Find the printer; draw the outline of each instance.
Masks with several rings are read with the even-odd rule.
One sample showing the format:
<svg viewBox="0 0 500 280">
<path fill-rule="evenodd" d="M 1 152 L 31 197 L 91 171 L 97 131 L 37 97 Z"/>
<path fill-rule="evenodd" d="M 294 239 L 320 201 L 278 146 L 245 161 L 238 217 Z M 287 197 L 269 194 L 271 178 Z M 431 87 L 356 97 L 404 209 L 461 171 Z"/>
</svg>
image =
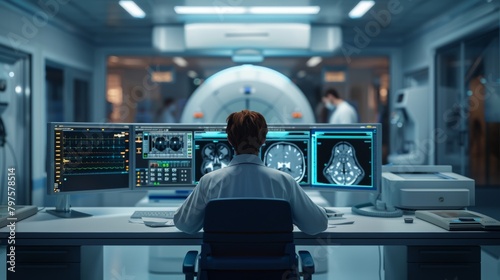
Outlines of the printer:
<svg viewBox="0 0 500 280">
<path fill-rule="evenodd" d="M 387 165 L 382 167 L 382 183 L 381 200 L 384 202 L 387 209 L 431 210 L 444 209 L 461 209 L 475 205 L 475 184 L 474 180 L 452 172 L 451 166 L 421 165 Z"/>
</svg>

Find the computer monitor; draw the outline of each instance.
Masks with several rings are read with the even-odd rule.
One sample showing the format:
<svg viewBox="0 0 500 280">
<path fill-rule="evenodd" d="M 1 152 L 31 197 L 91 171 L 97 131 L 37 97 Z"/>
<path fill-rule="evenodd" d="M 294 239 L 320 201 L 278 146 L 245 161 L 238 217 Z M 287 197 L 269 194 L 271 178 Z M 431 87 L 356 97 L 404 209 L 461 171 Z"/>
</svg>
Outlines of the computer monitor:
<svg viewBox="0 0 500 280">
<path fill-rule="evenodd" d="M 134 177 L 133 181 L 136 189 L 161 188 L 166 186 L 173 187 L 192 186 L 192 167 L 193 145 L 193 137 L 192 130 L 186 127 L 178 126 L 153 124 L 141 125 L 134 125 L 134 163 Z"/>
<path fill-rule="evenodd" d="M 134 161 L 133 188 L 137 190 L 184 190 L 191 190 L 203 175 L 210 172 L 227 166 L 232 158 L 233 152 L 225 134 L 225 126 L 221 125 L 167 124 L 148 124 L 144 125 L 136 124 L 133 129 L 134 145 Z"/>
<path fill-rule="evenodd" d="M 361 191 L 377 193 L 380 189 L 381 175 L 381 124 L 360 124 L 358 125 L 335 125 L 328 127 L 317 127 L 311 128 L 311 147 L 312 145 L 311 158 L 312 165 L 311 172 L 311 187 L 324 191 Z"/>
<path fill-rule="evenodd" d="M 309 178 L 309 167 L 310 133 L 308 127 L 291 127 L 275 125 L 270 125 L 268 128 L 269 130 L 267 135 L 265 144 L 261 147 L 260 155 L 265 166 L 279 170 L 289 174 L 301 185 L 307 185 L 310 183 Z"/>
<path fill-rule="evenodd" d="M 74 217 L 87 215 L 69 209 L 69 195 L 76 193 L 108 191 L 115 190 L 130 190 L 130 152 L 131 146 L 130 139 L 131 125 L 127 124 L 68 123 L 48 123 L 48 150 L 47 159 L 48 195 L 60 195 L 56 209 L 48 212 L 61 217 Z"/>
<path fill-rule="evenodd" d="M 49 194 L 63 197 L 53 214 L 75 217 L 75 211 L 70 211 L 68 195 L 73 193 L 98 192 L 116 190 L 170 190 L 183 192 L 192 190 L 203 175 L 226 167 L 235 155 L 234 150 L 228 142 L 224 124 L 130 124 L 86 123 L 50 123 L 48 127 L 48 190 Z M 304 188 L 325 191 L 363 191 L 377 193 L 380 187 L 381 167 L 381 124 L 330 125 L 312 124 L 270 124 L 265 144 L 261 148 L 259 155 L 265 166 L 288 173 Z"/>
</svg>

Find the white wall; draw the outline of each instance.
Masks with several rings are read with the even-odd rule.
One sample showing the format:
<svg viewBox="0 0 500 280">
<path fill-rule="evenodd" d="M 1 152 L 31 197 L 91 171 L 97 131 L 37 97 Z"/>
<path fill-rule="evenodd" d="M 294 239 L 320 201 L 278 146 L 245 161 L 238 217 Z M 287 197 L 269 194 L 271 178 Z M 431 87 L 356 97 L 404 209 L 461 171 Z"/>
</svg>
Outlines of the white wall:
<svg viewBox="0 0 500 280">
<path fill-rule="evenodd" d="M 45 181 L 46 173 L 45 169 L 46 147 L 46 104 L 47 98 L 45 92 L 45 60 L 48 59 L 78 69 L 86 71 L 92 71 L 94 62 L 94 48 L 92 44 L 82 38 L 77 31 L 64 30 L 57 25 L 57 13 L 50 14 L 41 9 L 33 12 L 22 11 L 0 1 L 0 44 L 31 54 L 32 62 L 31 74 L 32 78 L 31 90 L 32 114 L 32 161 L 33 203 L 41 205 L 39 194 L 45 192 Z"/>
</svg>

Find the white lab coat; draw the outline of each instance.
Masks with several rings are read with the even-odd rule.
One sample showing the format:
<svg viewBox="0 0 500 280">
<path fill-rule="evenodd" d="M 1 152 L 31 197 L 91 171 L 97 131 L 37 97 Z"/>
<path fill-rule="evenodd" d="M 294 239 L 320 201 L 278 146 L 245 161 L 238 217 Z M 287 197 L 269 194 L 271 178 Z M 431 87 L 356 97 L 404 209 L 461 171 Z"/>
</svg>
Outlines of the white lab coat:
<svg viewBox="0 0 500 280">
<path fill-rule="evenodd" d="M 218 198 L 274 198 L 288 200 L 292 209 L 293 222 L 303 232 L 313 235 L 326 230 L 328 223 L 328 218 L 323 208 L 316 205 L 307 195 L 294 179 L 288 174 L 265 166 L 261 160 L 255 155 L 243 154 L 236 155 L 227 167 L 207 174 L 200 179 L 199 183 L 183 204 L 176 212 L 174 216 L 174 222 L 177 228 L 188 233 L 195 233 L 203 227 L 204 211 L 208 201 Z"/>
<path fill-rule="evenodd" d="M 334 124 L 348 124 L 357 123 L 358 121 L 358 117 L 356 111 L 348 102 L 344 101 L 337 105 L 335 110 L 330 117 L 329 122 L 329 123 Z"/>
</svg>

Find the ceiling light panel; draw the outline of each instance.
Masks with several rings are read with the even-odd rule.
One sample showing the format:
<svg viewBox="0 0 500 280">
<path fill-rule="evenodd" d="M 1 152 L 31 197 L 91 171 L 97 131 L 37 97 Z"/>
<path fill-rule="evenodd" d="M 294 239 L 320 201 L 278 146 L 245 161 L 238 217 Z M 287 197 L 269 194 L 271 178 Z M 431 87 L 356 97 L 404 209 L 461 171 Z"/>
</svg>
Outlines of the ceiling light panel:
<svg viewBox="0 0 500 280">
<path fill-rule="evenodd" d="M 136 18 L 144 18 L 146 15 L 144 11 L 133 1 L 127 0 L 121 0 L 123 1 L 119 1 L 119 5 L 124 9 L 132 16 Z"/>
<path fill-rule="evenodd" d="M 237 6 L 176 6 L 175 5 L 174 10 L 177 14 L 283 14 L 287 15 L 294 14 L 317 14 L 320 10 L 320 6 L 251 6 L 249 7 Z"/>
<path fill-rule="evenodd" d="M 322 62 L 322 58 L 318 56 L 313 56 L 315 57 L 311 57 L 306 63 L 307 66 L 310 67 L 314 67 L 318 65 L 318 64 Z"/>
<path fill-rule="evenodd" d="M 317 6 L 260 6 L 258 7 L 249 7 L 248 9 L 248 13 L 253 14 L 308 14 L 315 14 L 319 13 L 321 7 Z"/>
<path fill-rule="evenodd" d="M 239 7 L 219 6 L 221 7 L 213 6 L 176 6 L 175 5 L 174 10 L 177 14 L 243 14 L 247 12 L 247 9 L 244 7 Z"/>
<path fill-rule="evenodd" d="M 371 8 L 375 3 L 375 1 L 371 1 L 363 0 L 364 1 L 360 1 L 349 13 L 349 17 L 352 18 L 359 18 L 363 16 L 367 11 L 371 9 Z"/>
</svg>

